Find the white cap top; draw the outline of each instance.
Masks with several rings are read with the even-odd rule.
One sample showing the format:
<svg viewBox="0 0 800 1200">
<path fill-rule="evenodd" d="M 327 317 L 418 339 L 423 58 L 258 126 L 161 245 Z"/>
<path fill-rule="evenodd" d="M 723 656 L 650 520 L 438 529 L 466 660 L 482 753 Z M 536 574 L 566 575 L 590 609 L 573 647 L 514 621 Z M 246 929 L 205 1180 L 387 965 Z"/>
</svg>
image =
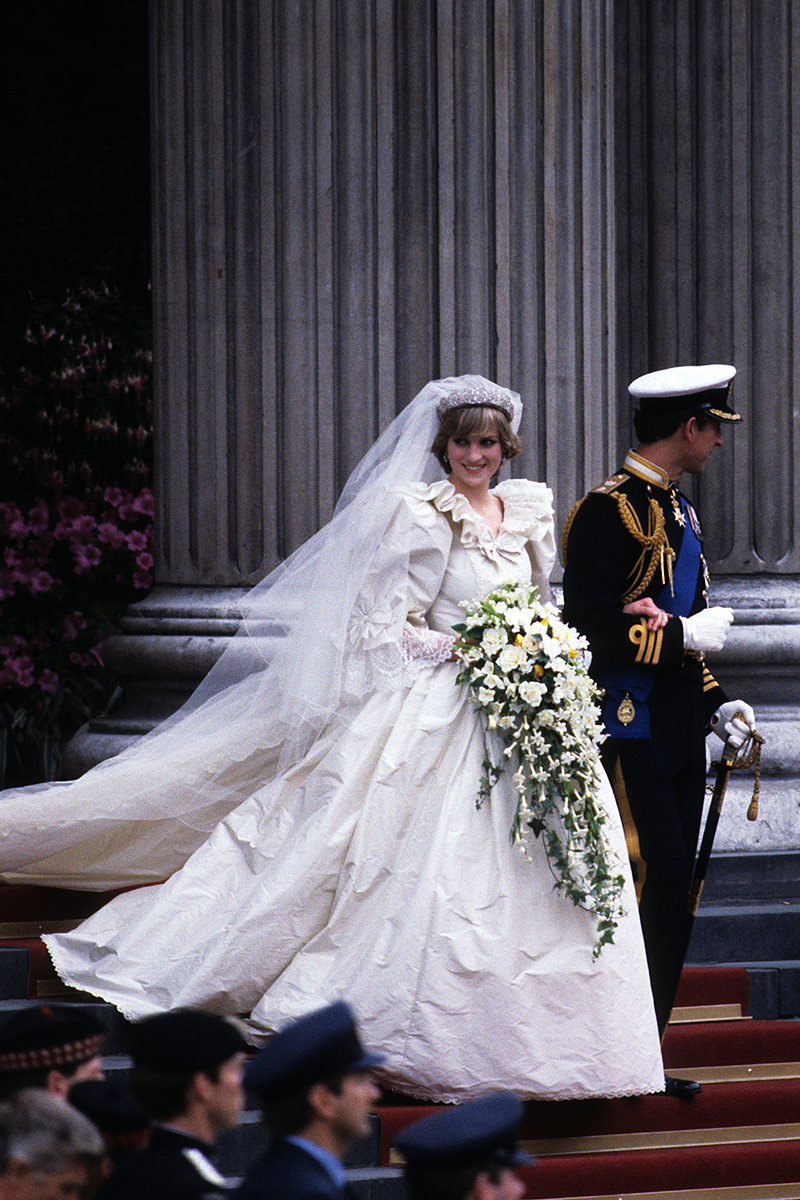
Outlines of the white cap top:
<svg viewBox="0 0 800 1200">
<path fill-rule="evenodd" d="M 645 397 L 650 398 L 689 395 L 708 390 L 726 388 L 736 374 L 735 366 L 723 364 L 707 364 L 703 365 L 674 367 L 649 373 L 639 377 L 629 385 L 629 393 L 634 397 Z"/>
</svg>

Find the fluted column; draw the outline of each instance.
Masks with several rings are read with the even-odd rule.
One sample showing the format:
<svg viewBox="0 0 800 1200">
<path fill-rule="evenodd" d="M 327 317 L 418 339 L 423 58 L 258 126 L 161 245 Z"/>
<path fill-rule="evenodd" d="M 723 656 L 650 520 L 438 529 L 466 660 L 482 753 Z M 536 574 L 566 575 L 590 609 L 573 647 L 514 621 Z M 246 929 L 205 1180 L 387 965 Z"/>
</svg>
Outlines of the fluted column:
<svg viewBox="0 0 800 1200">
<path fill-rule="evenodd" d="M 725 428 L 725 445 L 694 484 L 685 479 L 701 514 L 712 577 L 712 601 L 733 606 L 736 620 L 723 653 L 714 657 L 713 670 L 732 695 L 751 699 L 766 738 L 761 820 L 752 826 L 745 819 L 750 780 L 734 779 L 717 836 L 717 847 L 774 849 L 800 846 L 800 758 L 797 735 L 800 712 L 800 542 L 797 517 L 800 512 L 800 414 L 795 393 L 800 351 L 798 322 L 800 195 L 795 185 L 800 157 L 800 126 L 797 121 L 800 68 L 800 26 L 790 0 L 764 5 L 755 0 L 729 0 L 700 6 L 687 0 L 656 0 L 646 5 L 620 4 L 617 19 L 618 82 L 617 139 L 627 147 L 627 169 L 620 175 L 621 199 L 633 215 L 619 223 L 620 289 L 632 299 L 624 319 L 628 376 L 685 362 L 732 362 L 737 368 L 732 399 L 745 418 L 741 426 Z"/>
<path fill-rule="evenodd" d="M 756 687 L 775 720 L 789 685 L 777 667 L 800 665 L 800 627 L 792 597 L 800 566 L 796 521 L 800 497 L 796 455 L 800 429 L 793 389 L 798 372 L 798 197 L 792 182 L 798 157 L 798 36 L 789 0 L 777 0 L 768 13 L 754 0 L 636 4 L 620 0 L 422 0 L 321 0 L 311 5 L 274 0 L 151 0 L 156 448 L 156 589 L 131 609 L 107 655 L 126 677 L 130 706 L 111 723 L 97 723 L 68 770 L 112 751 L 165 714 L 192 688 L 236 628 L 240 594 L 325 522 L 350 471 L 379 432 L 429 378 L 478 371 L 523 393 L 525 451 L 512 468 L 554 487 L 559 525 L 573 502 L 617 464 L 631 437 L 627 382 L 645 370 L 692 360 L 731 360 L 739 367 L 734 397 L 747 418 L 695 490 L 715 576 L 740 614 L 721 676 Z"/>
<path fill-rule="evenodd" d="M 615 434 L 604 405 L 617 388 L 615 360 L 613 93 L 611 5 L 558 0 L 433 0 L 417 5 L 356 0 L 299 5 L 282 0 L 151 0 L 156 430 L 156 589 L 128 613 L 106 656 L 126 676 L 129 707 L 111 722 L 97 722 L 65 765 L 73 773 L 153 724 L 188 693 L 234 631 L 240 590 L 270 569 L 325 522 L 348 474 L 377 435 L 430 377 L 478 371 L 524 393 L 526 451 L 513 469 L 551 482 L 562 517 L 577 492 L 603 471 Z"/>
</svg>

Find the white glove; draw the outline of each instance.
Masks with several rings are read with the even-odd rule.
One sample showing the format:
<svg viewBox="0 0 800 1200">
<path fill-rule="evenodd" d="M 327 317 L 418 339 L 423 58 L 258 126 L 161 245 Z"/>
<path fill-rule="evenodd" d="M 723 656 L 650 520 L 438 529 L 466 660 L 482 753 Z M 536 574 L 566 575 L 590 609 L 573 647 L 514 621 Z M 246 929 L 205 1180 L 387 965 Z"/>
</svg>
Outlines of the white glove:
<svg viewBox="0 0 800 1200">
<path fill-rule="evenodd" d="M 733 620 L 733 611 L 730 607 L 709 607 L 689 617 L 680 617 L 683 626 L 684 638 L 684 649 L 702 652 L 721 650 L 725 642 L 729 627 Z"/>
<path fill-rule="evenodd" d="M 751 706 L 740 699 L 723 703 L 714 713 L 711 718 L 710 727 L 723 742 L 727 741 L 735 748 L 741 746 L 755 724 L 755 715 Z M 740 713 L 742 717 L 736 717 L 735 713 Z"/>
</svg>

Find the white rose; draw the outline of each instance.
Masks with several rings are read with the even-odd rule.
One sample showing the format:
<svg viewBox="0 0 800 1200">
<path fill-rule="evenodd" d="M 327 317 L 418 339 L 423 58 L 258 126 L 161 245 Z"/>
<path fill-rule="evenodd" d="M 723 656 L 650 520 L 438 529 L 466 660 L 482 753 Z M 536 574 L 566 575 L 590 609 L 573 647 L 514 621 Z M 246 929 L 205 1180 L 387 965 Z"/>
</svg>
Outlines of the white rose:
<svg viewBox="0 0 800 1200">
<path fill-rule="evenodd" d="M 506 643 L 506 638 L 504 632 L 500 629 L 491 627 L 485 631 L 481 640 L 481 647 L 487 655 L 492 656 L 498 652 Z"/>
<path fill-rule="evenodd" d="M 506 623 L 513 629 L 519 629 L 522 623 L 522 612 L 517 606 L 510 605 L 506 610 L 505 617 Z"/>
<path fill-rule="evenodd" d="M 544 632 L 541 637 L 541 647 L 544 654 L 552 661 L 556 660 L 560 654 L 562 645 L 559 639 L 552 637 Z"/>
<path fill-rule="evenodd" d="M 525 665 L 527 661 L 527 654 L 522 646 L 512 645 L 504 648 L 497 657 L 497 665 L 500 671 L 506 674 L 513 670 Z"/>
<path fill-rule="evenodd" d="M 527 681 L 519 684 L 518 693 L 524 702 L 534 707 L 537 706 L 547 689 L 543 684 L 533 681 Z"/>
</svg>

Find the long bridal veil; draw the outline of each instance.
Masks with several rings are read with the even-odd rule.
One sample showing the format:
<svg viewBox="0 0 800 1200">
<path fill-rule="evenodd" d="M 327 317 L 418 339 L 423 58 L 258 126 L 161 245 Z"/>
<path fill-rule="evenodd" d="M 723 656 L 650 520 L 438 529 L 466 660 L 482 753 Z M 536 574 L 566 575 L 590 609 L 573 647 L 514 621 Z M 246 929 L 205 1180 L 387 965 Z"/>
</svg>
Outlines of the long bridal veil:
<svg viewBox="0 0 800 1200">
<path fill-rule="evenodd" d="M 411 481 L 430 483 L 442 477 L 431 449 L 438 426 L 437 403 L 460 394 L 510 399 L 517 429 L 522 409 L 519 396 L 476 374 L 431 381 L 386 429 L 350 476 L 330 522 L 243 597 L 241 628 L 211 672 L 179 711 L 116 758 L 105 761 L 78 781 L 25 788 L 3 794 L 4 829 L 0 830 L 0 871 L 8 881 L 37 880 L 93 889 L 161 879 L 178 868 L 224 815 L 264 778 L 281 773 L 300 761 L 334 714 L 353 699 L 403 686 L 401 647 L 410 537 L 408 507 L 397 503 L 396 488 Z M 59 856 L 68 845 L 71 819 L 83 821 L 83 862 L 65 869 Z M 156 838 L 160 845 L 157 868 L 144 861 Z M 47 805 L 28 806 L 34 792 L 46 792 Z M 137 832 L 130 825 L 132 814 L 141 825 Z"/>
</svg>

